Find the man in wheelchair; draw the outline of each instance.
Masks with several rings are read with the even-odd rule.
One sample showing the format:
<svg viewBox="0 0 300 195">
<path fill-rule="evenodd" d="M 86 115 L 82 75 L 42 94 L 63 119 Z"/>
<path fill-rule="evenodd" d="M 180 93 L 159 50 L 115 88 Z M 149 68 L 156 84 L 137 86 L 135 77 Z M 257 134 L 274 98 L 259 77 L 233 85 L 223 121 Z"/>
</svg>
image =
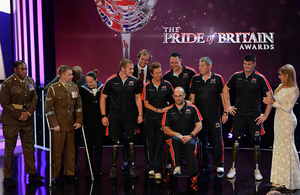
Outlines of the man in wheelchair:
<svg viewBox="0 0 300 195">
<path fill-rule="evenodd" d="M 175 168 L 173 174 L 175 176 L 181 175 L 181 153 L 184 151 L 186 158 L 188 174 L 191 177 L 197 176 L 199 171 L 196 156 L 195 156 L 197 148 L 196 147 L 197 141 L 195 137 L 200 131 L 202 128 L 202 117 L 200 113 L 197 108 L 193 104 L 189 105 L 184 101 L 185 95 L 185 90 L 181 87 L 176 87 L 173 93 L 174 103 L 167 112 L 165 112 L 162 120 L 162 124 L 164 132 L 167 136 L 167 143 L 170 147 L 170 152 L 172 160 L 172 164 Z"/>
</svg>

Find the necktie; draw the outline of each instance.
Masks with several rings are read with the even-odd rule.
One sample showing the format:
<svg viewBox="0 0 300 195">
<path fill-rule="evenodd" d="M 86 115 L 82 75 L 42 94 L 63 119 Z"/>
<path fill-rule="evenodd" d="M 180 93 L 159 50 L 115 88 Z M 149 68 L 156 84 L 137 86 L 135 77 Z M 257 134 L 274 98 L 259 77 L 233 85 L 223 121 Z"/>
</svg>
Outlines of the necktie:
<svg viewBox="0 0 300 195">
<path fill-rule="evenodd" d="M 140 82 L 142 87 L 143 87 L 144 77 L 144 71 L 145 70 L 141 69 L 139 77 Z"/>
</svg>

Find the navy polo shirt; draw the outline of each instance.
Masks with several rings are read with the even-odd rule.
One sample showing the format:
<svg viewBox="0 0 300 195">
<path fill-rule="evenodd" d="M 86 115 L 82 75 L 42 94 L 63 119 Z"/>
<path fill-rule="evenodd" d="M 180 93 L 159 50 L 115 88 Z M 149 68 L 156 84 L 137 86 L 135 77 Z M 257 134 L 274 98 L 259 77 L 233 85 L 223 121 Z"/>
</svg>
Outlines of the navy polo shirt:
<svg viewBox="0 0 300 195">
<path fill-rule="evenodd" d="M 235 87 L 236 89 L 235 107 L 241 112 L 245 114 L 253 114 L 259 112 L 261 112 L 261 102 L 262 96 L 266 97 L 266 92 L 270 91 L 272 90 L 270 85 L 267 80 L 263 75 L 258 72 L 254 70 L 252 74 L 248 77 L 245 75 L 244 71 L 240 71 L 233 74 L 230 78 L 226 84 L 229 87 L 227 88 L 231 88 Z"/>
<path fill-rule="evenodd" d="M 168 106 L 167 102 L 169 102 L 173 101 L 172 97 L 173 89 L 172 84 L 167 81 L 161 79 L 161 83 L 159 87 L 157 89 L 153 84 L 152 80 L 147 82 L 144 87 L 142 95 L 142 100 L 150 101 L 149 102 L 149 104 L 159 109 L 164 108 Z M 145 118 L 152 119 L 161 119 L 163 114 L 164 113 L 157 113 L 153 111 L 146 108 L 145 113 Z"/>
<path fill-rule="evenodd" d="M 181 73 L 177 77 L 173 75 L 173 70 L 171 69 L 166 72 L 163 77 L 163 79 L 169 81 L 172 85 L 175 88 L 179 86 L 183 88 L 184 89 L 186 94 L 186 98 L 184 99 L 188 99 L 189 97 L 190 92 L 189 91 L 190 82 L 192 78 L 196 73 L 196 72 L 194 69 L 187 66 L 182 65 L 183 68 Z"/>
<path fill-rule="evenodd" d="M 137 114 L 137 110 L 135 98 L 135 95 L 140 93 L 140 88 L 139 81 L 137 78 L 133 77 L 128 77 L 124 84 L 123 83 L 123 82 L 118 73 L 118 74 L 115 74 L 108 78 L 104 85 L 102 89 L 102 93 L 106 95 L 108 95 L 109 101 L 109 114 L 115 116 L 125 116 L 133 114 Z"/>
<path fill-rule="evenodd" d="M 178 109 L 175 104 L 171 105 L 170 109 L 166 112 L 164 113 L 161 125 L 169 127 L 170 129 L 183 135 L 188 135 L 194 130 L 195 126 L 196 123 L 202 121 L 203 119 L 198 109 L 193 105 L 187 106 L 186 102 L 185 104 L 181 110 Z"/>
<path fill-rule="evenodd" d="M 205 81 L 203 79 L 201 74 L 195 75 L 192 79 L 190 87 L 191 94 L 195 94 L 195 104 L 201 113 L 204 119 L 205 118 L 219 118 L 220 116 L 220 95 L 222 91 L 224 85 L 224 81 L 222 76 L 213 72 L 211 72 L 211 77 Z"/>
</svg>

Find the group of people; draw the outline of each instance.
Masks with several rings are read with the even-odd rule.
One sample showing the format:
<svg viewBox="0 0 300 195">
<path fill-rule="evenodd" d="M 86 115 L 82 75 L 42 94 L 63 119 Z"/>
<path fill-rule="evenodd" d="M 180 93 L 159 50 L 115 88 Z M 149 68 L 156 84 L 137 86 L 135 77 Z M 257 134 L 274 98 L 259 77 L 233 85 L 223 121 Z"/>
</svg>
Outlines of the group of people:
<svg viewBox="0 0 300 195">
<path fill-rule="evenodd" d="M 76 132 L 83 125 L 87 140 L 88 150 L 95 175 L 103 176 L 101 164 L 103 141 L 104 135 L 109 136 L 113 142 L 112 157 L 112 166 L 108 177 L 112 179 L 117 178 L 117 169 L 118 147 L 124 132 L 123 164 L 122 168 L 128 168 L 132 177 L 139 177 L 135 162 L 135 141 L 137 128 L 145 132 L 144 144 L 145 160 L 149 162 L 149 168 L 148 173 L 156 179 L 161 179 L 163 166 L 162 159 L 165 144 L 169 145 L 169 151 L 173 168 L 173 175 L 181 175 L 181 152 L 185 153 L 187 162 L 188 174 L 194 182 L 198 176 L 199 170 L 196 154 L 197 142 L 202 142 L 202 166 L 205 171 L 210 169 L 207 134 L 209 130 L 213 149 L 213 161 L 217 173 L 223 175 L 224 171 L 224 147 L 222 131 L 222 125 L 228 121 L 228 114 L 232 115 L 232 131 L 234 142 L 232 153 L 232 167 L 227 174 L 227 178 L 231 179 L 235 177 L 236 173 L 235 165 L 239 143 L 247 126 L 251 134 L 251 140 L 254 145 L 254 158 L 256 165 L 254 171 L 254 176 L 257 181 L 264 179 L 259 169 L 259 148 L 261 137 L 264 133 L 263 124 L 270 114 L 272 107 L 276 108 L 274 123 L 274 142 L 271 175 L 271 181 L 274 187 L 285 188 L 289 190 L 300 189 L 300 170 L 299 159 L 294 142 L 294 133 L 297 121 L 293 112 L 293 108 L 299 95 L 296 79 L 296 73 L 293 65 L 285 65 L 278 70 L 281 83 L 275 91 L 275 99 L 270 85 L 265 77 L 255 70 L 256 64 L 256 57 L 252 54 L 245 55 L 243 63 L 243 71 L 235 72 L 225 84 L 222 76 L 212 71 L 212 60 L 208 57 L 202 57 L 199 61 L 199 75 L 193 68 L 183 65 L 180 54 L 175 52 L 170 55 L 170 69 L 163 76 L 160 62 L 154 62 L 148 65 L 151 58 L 150 52 L 145 49 L 138 53 L 138 63 L 134 65 L 132 61 L 128 59 L 121 60 L 119 65 L 120 71 L 108 78 L 104 84 L 100 83 L 97 79 L 97 70 L 88 72 L 85 78 L 85 83 L 77 85 L 72 82 L 73 75 L 76 71 L 65 65 L 59 67 L 57 81 L 50 85 L 47 91 L 45 103 L 45 110 L 53 129 L 52 138 L 55 142 L 52 146 L 53 154 L 52 169 L 53 183 L 57 183 L 61 170 L 62 162 L 64 162 L 64 174 L 67 179 L 75 180 L 76 164 Z M 22 142 L 32 146 L 29 152 L 24 151 L 26 165 L 26 172 L 30 174 L 29 179 L 42 180 L 41 176 L 37 174 L 34 166 L 30 166 L 35 159 L 29 158 L 33 151 L 33 138 L 22 137 L 23 132 L 32 133 L 32 113 L 35 109 L 37 99 L 33 80 L 25 75 L 26 64 L 22 60 L 15 63 L 15 73 L 3 83 L 0 95 L 0 102 L 3 108 L 0 120 L 2 124 L 6 143 L 4 168 L 6 185 L 15 185 L 11 178 L 12 172 L 12 160 L 17 132 L 21 133 Z M 232 87 L 236 89 L 235 104 L 231 105 L 229 92 Z M 266 109 L 262 113 L 261 106 L 262 100 L 266 105 Z M 31 99 L 12 97 L 22 94 Z M 83 76 L 81 72 L 74 81 L 79 81 Z M 17 91 L 13 92 L 16 88 L 10 86 L 14 83 L 19 87 Z M 64 160 L 61 159 L 64 152 Z M 8 117 L 15 121 L 8 120 Z"/>
</svg>

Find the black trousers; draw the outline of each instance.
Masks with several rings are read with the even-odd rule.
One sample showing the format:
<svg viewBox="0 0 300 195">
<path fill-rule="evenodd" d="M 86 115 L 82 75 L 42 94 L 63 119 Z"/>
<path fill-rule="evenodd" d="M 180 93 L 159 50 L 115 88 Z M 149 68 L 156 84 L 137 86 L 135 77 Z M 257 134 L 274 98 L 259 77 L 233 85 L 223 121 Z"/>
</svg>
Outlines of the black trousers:
<svg viewBox="0 0 300 195">
<path fill-rule="evenodd" d="M 181 159 L 182 151 L 184 151 L 186 158 L 188 171 L 188 175 L 190 176 L 194 175 L 199 172 L 197 159 L 195 154 L 198 152 L 196 152 L 197 148 L 197 142 L 195 138 L 193 138 L 190 140 L 185 144 L 181 141 L 181 139 L 176 136 L 174 136 L 166 140 L 166 142 L 169 146 L 170 148 L 170 152 L 174 168 L 176 166 L 181 166 L 181 162 L 182 158 Z"/>
<path fill-rule="evenodd" d="M 210 168 L 210 161 L 208 153 L 208 142 L 207 135 L 208 131 L 210 132 L 212 144 L 213 146 L 213 161 L 215 166 L 218 167 L 222 167 L 224 163 L 224 145 L 222 131 L 222 124 L 220 118 L 215 118 L 217 119 L 203 119 L 202 124 L 203 125 L 202 129 L 198 135 L 198 136 L 202 143 L 203 164 L 204 169 L 205 168 Z"/>
<path fill-rule="evenodd" d="M 149 152 L 149 162 L 150 170 L 154 170 L 155 173 L 161 173 L 162 167 L 162 158 L 164 146 L 164 133 L 162 129 L 161 123 L 161 119 L 145 119 L 145 130 L 148 142 Z"/>
<path fill-rule="evenodd" d="M 102 124 L 101 122 L 94 122 L 90 123 L 85 123 L 84 128 L 86 139 L 88 150 L 90 157 L 91 165 L 92 163 L 93 172 L 98 173 L 102 172 L 101 171 L 102 154 L 103 148 L 103 141 L 105 134 L 105 128 Z M 86 161 L 85 162 L 85 168 L 88 172 L 89 170 L 89 166 L 87 156 L 85 156 Z"/>
</svg>

